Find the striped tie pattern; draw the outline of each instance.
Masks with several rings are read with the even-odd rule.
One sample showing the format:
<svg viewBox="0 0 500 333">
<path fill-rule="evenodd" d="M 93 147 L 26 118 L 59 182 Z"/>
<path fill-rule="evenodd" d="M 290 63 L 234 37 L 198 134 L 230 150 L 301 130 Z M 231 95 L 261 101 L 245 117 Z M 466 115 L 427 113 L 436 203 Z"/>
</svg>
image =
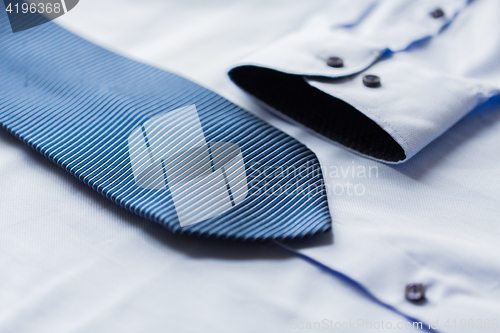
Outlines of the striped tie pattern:
<svg viewBox="0 0 500 333">
<path fill-rule="evenodd" d="M 130 60 L 92 44 L 50 22 L 26 31 L 12 33 L 4 7 L 0 3 L 0 122 L 5 129 L 101 194 L 129 211 L 162 225 L 175 233 L 245 240 L 283 239 L 308 236 L 330 229 L 331 223 L 321 170 L 316 156 L 302 144 L 216 94 L 177 75 Z"/>
</svg>

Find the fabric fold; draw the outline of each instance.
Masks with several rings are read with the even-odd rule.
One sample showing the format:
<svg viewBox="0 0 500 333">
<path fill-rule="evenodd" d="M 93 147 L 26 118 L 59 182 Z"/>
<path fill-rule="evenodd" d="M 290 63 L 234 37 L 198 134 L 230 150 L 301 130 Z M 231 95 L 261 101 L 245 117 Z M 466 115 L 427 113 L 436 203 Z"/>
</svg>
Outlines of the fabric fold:
<svg viewBox="0 0 500 333">
<path fill-rule="evenodd" d="M 319 19 L 271 45 L 248 56 L 234 65 L 229 72 L 230 78 L 240 87 L 264 103 L 272 111 L 362 155 L 391 164 L 405 162 L 446 131 L 476 106 L 499 92 L 498 74 L 480 72 L 474 67 L 476 52 L 464 55 L 458 44 L 454 44 L 447 50 L 441 42 L 443 36 L 457 38 L 467 33 L 467 25 L 478 25 L 482 15 L 470 15 L 475 10 L 482 10 L 466 1 L 427 1 L 419 4 L 409 1 L 390 2 L 382 0 L 360 23 L 352 26 L 324 26 L 325 19 Z M 463 54 L 460 66 L 449 68 L 442 65 L 447 59 L 457 62 L 455 54 Z M 489 48 L 485 41 L 480 46 L 487 58 L 496 56 Z M 371 87 L 365 80 L 374 76 L 381 83 Z M 330 66 L 328 59 L 333 57 L 339 60 L 339 65 Z"/>
</svg>

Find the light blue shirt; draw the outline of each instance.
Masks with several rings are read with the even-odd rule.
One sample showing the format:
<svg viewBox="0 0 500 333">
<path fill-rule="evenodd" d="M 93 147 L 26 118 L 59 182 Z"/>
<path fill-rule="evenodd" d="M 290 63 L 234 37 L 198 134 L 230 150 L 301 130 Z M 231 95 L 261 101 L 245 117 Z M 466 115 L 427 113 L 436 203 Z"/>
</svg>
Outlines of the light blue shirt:
<svg viewBox="0 0 500 333">
<path fill-rule="evenodd" d="M 457 1 L 358 1 L 354 7 L 351 1 L 247 1 L 243 2 L 86 0 L 55 22 L 93 42 L 134 59 L 181 74 L 217 92 L 304 143 L 316 153 L 322 165 L 333 223 L 333 233 L 301 243 L 283 245 L 306 257 L 292 257 L 276 248 L 252 244 L 223 243 L 173 236 L 160 227 L 134 217 L 101 198 L 4 133 L 0 134 L 0 300 L 0 331 L 28 332 L 106 331 L 239 332 L 271 331 L 276 332 L 298 331 L 309 322 L 358 323 L 357 331 L 382 331 L 366 323 L 391 322 L 393 332 L 404 331 L 396 324 L 409 322 L 408 316 L 446 332 L 461 331 L 462 319 L 476 331 L 500 318 L 499 204 L 500 200 L 500 100 L 494 97 L 500 86 L 500 3 L 495 0 Z M 395 165 L 358 154 L 353 147 L 349 150 L 296 121 L 290 121 L 279 108 L 269 108 L 234 85 L 226 75 L 231 68 L 252 65 L 298 76 L 310 87 L 347 103 L 374 122 L 398 144 L 406 156 Z M 405 285 L 411 283 L 425 283 L 427 303 L 418 306 L 405 299 Z M 381 88 L 367 88 L 361 81 L 365 74 L 380 76 Z M 343 58 L 343 68 L 331 68 L 324 63 L 331 55 Z M 440 7 L 445 15 L 435 19 L 430 13 Z M 310 258 L 327 269 L 327 273 L 303 258 Z"/>
</svg>

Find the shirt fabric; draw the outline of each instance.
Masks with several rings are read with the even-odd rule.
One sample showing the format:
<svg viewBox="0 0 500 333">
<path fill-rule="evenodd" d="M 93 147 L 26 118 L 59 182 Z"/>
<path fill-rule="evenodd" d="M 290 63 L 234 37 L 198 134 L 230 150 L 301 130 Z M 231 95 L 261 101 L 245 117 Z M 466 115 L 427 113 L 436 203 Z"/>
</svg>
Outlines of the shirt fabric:
<svg viewBox="0 0 500 333">
<path fill-rule="evenodd" d="M 139 218 L 104 198 L 0 128 L 0 332 L 295 332 L 289 321 L 296 319 L 296 324 L 326 320 L 345 326 L 359 318 L 372 323 L 381 322 L 405 323 L 407 319 L 377 304 L 346 281 L 335 278 L 276 247 L 255 243 L 227 242 L 175 236 L 161 226 Z M 271 5 L 266 1 L 248 1 L 236 3 L 232 0 L 212 2 L 187 1 L 85 0 L 55 22 L 96 43 L 140 61 L 180 74 L 219 93 L 227 89 L 225 96 L 248 98 L 226 77 L 229 66 L 250 51 L 296 27 L 307 13 L 315 11 L 326 1 L 296 2 L 282 1 Z M 211 58 L 210 66 L 203 62 L 200 55 Z M 360 326 L 355 332 L 375 331 Z M 269 19 L 261 21 L 266 12 Z"/>
<path fill-rule="evenodd" d="M 499 320 L 498 213 L 500 101 L 493 97 L 498 90 L 498 24 L 495 19 L 498 3 L 492 0 L 462 1 L 392 2 L 363 1 L 357 6 L 323 1 L 299 2 L 178 2 L 86 1 L 56 21 L 81 36 L 124 55 L 181 74 L 208 87 L 301 141 L 316 153 L 322 165 L 333 223 L 333 232 L 310 240 L 283 244 L 307 261 L 265 248 L 260 255 L 261 245 L 213 242 L 172 236 L 158 227 L 124 213 L 3 134 L 0 161 L 2 168 L 2 259 L 5 285 L 0 326 L 6 331 L 27 331 L 44 326 L 50 331 L 81 331 L 110 329 L 160 331 L 167 327 L 179 331 L 230 331 L 242 324 L 241 331 L 288 331 L 291 318 L 307 321 L 338 318 L 395 321 L 409 320 L 390 312 L 387 308 L 429 324 L 438 320 L 442 331 L 460 331 L 442 326 L 448 320 Z M 226 75 L 228 70 L 250 65 L 297 77 L 332 98 L 346 102 L 382 128 L 402 149 L 405 157 L 391 165 L 381 156 L 368 159 L 324 138 L 297 122 L 283 116 L 278 104 L 264 107 L 233 84 Z M 418 305 L 406 301 L 404 291 L 406 283 L 425 283 L 427 303 Z M 382 79 L 382 88 L 365 88 L 360 81 L 364 74 L 376 74 Z M 341 56 L 346 64 L 341 73 L 323 64 L 328 56 Z M 436 20 L 428 14 L 439 6 L 447 15 Z M 375 301 L 352 288 L 353 283 L 374 297 Z M 281 112 L 277 117 L 266 110 Z"/>
<path fill-rule="evenodd" d="M 323 265 L 345 274 L 363 285 L 380 300 L 415 318 L 435 318 L 444 323 L 455 318 L 468 319 L 483 317 L 495 318 L 500 312 L 500 302 L 497 278 L 500 273 L 498 254 L 499 172 L 496 119 L 500 98 L 500 40 L 497 16 L 500 9 L 498 1 L 438 1 L 369 1 L 354 7 L 351 2 L 337 2 L 309 20 L 305 25 L 239 61 L 230 72 L 233 81 L 268 105 L 269 109 L 365 156 L 397 166 L 383 165 L 336 150 L 318 141 L 308 143 L 318 155 L 324 169 L 332 216 L 337 224 L 333 229 L 335 241 L 330 245 L 300 251 Z M 426 305 L 415 305 L 405 300 L 404 286 L 412 282 L 427 285 Z M 362 77 L 370 74 L 380 77 L 382 87 L 372 88 L 363 85 Z M 332 68 L 325 62 L 331 55 L 344 59 L 344 68 Z M 342 13 L 346 7 L 357 9 L 357 14 L 337 17 L 330 13 Z M 382 131 L 373 133 L 373 121 Z M 371 168 L 378 170 L 378 175 L 366 173 Z M 444 15 L 432 15 L 438 8 Z M 387 133 L 392 139 L 397 145 L 387 140 Z"/>
</svg>

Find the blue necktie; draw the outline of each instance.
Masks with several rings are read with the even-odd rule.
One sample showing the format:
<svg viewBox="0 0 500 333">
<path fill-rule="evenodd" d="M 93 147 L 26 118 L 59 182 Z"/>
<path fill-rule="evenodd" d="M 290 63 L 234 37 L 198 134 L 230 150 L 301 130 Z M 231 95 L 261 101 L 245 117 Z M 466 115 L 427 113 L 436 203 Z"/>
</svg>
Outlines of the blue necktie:
<svg viewBox="0 0 500 333">
<path fill-rule="evenodd" d="M 3 2 L 0 9 L 0 124 L 10 132 L 104 196 L 133 213 L 165 226 L 174 233 L 248 240 L 279 239 L 309 236 L 330 229 L 331 221 L 320 167 L 316 156 L 303 145 L 216 94 L 181 77 L 122 57 L 75 36 L 51 22 L 25 31 L 11 33 Z"/>
</svg>

